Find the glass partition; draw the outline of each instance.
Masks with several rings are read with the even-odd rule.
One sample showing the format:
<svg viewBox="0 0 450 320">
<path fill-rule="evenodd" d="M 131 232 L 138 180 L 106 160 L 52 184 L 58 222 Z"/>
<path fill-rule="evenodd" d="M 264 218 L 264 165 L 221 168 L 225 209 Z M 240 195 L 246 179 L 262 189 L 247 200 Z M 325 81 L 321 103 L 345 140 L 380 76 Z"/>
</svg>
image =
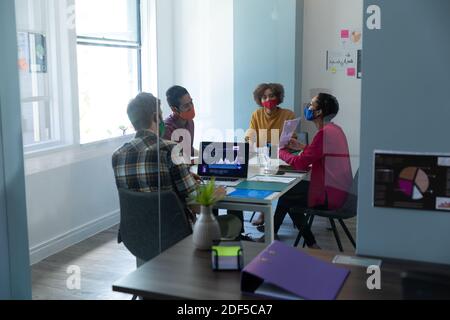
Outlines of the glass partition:
<svg viewBox="0 0 450 320">
<path fill-rule="evenodd" d="M 163 118 L 159 109 L 158 92 L 152 92 L 150 88 L 157 86 L 142 79 L 153 78 L 156 71 L 142 68 L 152 65 L 150 34 L 150 1 L 126 0 L 15 0 L 16 10 L 18 45 L 18 72 L 20 77 L 21 113 L 25 159 L 26 190 L 29 224 L 30 252 L 33 274 L 33 299 L 132 299 L 129 295 L 112 292 L 112 285 L 147 261 L 159 255 L 167 246 L 160 241 L 166 222 L 161 216 L 161 189 L 166 185 L 162 159 L 164 147 L 157 138 Z M 132 103 L 141 92 L 151 92 L 155 99 L 143 102 L 136 113 L 130 112 Z"/>
<path fill-rule="evenodd" d="M 183 240 L 194 249 L 199 244 L 189 238 L 204 213 L 221 222 L 220 238 L 270 244 L 275 238 L 291 246 L 298 237 L 298 228 L 314 222 L 289 211 L 294 206 L 337 208 L 348 193 L 359 164 L 360 74 L 350 66 L 345 69 L 323 69 L 331 52 L 357 53 L 362 49 L 361 0 L 351 0 L 355 6 L 345 14 L 324 0 L 306 1 L 304 6 L 295 1 L 262 0 L 228 1 L 182 0 L 159 6 L 152 0 L 16 0 L 18 47 L 18 68 L 21 90 L 21 113 L 24 147 L 31 260 L 34 265 L 34 298 L 130 299 L 127 295 L 111 293 L 112 284 Z M 333 226 L 326 220 L 316 219 L 305 245 L 335 250 L 334 240 L 326 230 Z M 196 196 L 199 189 L 214 180 L 213 201 Z M 339 33 L 330 21 L 340 21 L 344 28 Z M 349 229 L 354 234 L 356 222 L 353 217 Z M 329 18 L 318 21 L 315 17 L 322 14 Z M 323 136 L 325 126 L 332 134 Z"/>
</svg>

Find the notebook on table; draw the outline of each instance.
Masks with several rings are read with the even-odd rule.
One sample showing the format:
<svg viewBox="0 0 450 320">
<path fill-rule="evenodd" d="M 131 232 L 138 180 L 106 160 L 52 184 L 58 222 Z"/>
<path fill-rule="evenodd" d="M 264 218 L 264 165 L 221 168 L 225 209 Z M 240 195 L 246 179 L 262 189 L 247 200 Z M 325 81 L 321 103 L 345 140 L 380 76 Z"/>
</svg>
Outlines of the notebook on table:
<svg viewBox="0 0 450 320">
<path fill-rule="evenodd" d="M 229 194 L 228 195 L 229 197 L 240 198 L 261 199 L 265 199 L 272 195 L 273 191 L 256 190 L 246 189 L 236 189 L 236 190 Z"/>
<path fill-rule="evenodd" d="M 288 185 L 284 183 L 270 182 L 248 181 L 243 181 L 236 186 L 237 189 L 241 189 L 258 190 L 264 191 L 281 192 L 285 190 L 288 186 Z"/>
</svg>

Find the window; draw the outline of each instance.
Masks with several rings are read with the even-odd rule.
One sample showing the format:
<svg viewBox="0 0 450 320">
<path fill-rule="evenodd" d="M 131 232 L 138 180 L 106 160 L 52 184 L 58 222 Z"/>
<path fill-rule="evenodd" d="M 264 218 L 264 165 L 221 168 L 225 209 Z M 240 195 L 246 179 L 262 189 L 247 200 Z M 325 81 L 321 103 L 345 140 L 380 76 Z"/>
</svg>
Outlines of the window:
<svg viewBox="0 0 450 320">
<path fill-rule="evenodd" d="M 132 128 L 127 117 L 126 110 L 128 102 L 142 90 L 141 61 L 141 12 L 139 0 L 76 0 L 77 55 L 79 99 L 80 129 L 80 143 L 83 144 L 118 137 L 131 132 Z"/>
<path fill-rule="evenodd" d="M 55 57 L 54 28 L 50 21 L 53 14 L 51 0 L 16 0 L 16 13 L 18 48 L 18 62 L 21 96 L 22 127 L 24 148 L 27 152 L 50 147 L 58 143 L 61 139 L 59 114 L 57 108 L 57 90 L 54 91 L 56 72 L 53 62 Z"/>
</svg>

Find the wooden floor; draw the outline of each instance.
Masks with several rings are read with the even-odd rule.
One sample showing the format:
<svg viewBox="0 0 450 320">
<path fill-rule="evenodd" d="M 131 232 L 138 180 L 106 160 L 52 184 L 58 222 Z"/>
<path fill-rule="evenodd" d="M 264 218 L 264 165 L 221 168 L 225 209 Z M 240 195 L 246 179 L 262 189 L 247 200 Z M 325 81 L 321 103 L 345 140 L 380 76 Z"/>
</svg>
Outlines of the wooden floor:
<svg viewBox="0 0 450 320">
<path fill-rule="evenodd" d="M 117 244 L 117 227 L 114 227 L 63 251 L 37 264 L 32 267 L 33 299 L 40 300 L 130 300 L 131 296 L 112 292 L 111 287 L 113 283 L 135 270 L 136 259 L 121 245 Z M 312 229 L 318 244 L 323 250 L 339 251 L 332 232 L 328 230 L 329 224 L 325 219 L 317 218 Z M 80 267 L 81 271 L 81 290 L 71 290 L 67 289 L 66 281 L 70 275 L 67 272 L 67 268 L 73 265 Z M 291 220 L 287 217 L 279 232 L 280 240 L 292 246 L 297 235 Z M 252 213 L 245 213 L 246 220 L 245 227 L 247 233 L 256 238 L 263 236 L 248 222 Z M 344 249 L 348 252 L 354 252 L 352 245 L 347 239 L 343 231 L 338 227 Z M 356 220 L 351 220 L 346 223 L 351 233 L 355 236 Z"/>
</svg>

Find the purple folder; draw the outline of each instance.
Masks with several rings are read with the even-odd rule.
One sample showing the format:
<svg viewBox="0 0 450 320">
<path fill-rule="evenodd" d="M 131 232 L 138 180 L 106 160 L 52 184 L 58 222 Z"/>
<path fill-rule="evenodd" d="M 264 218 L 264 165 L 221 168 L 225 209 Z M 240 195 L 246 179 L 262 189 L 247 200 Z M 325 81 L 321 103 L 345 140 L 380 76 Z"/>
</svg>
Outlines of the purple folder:
<svg viewBox="0 0 450 320">
<path fill-rule="evenodd" d="M 258 287 L 269 284 L 285 291 L 302 299 L 313 300 L 335 300 L 338 294 L 350 272 L 349 270 L 336 266 L 313 257 L 299 250 L 276 241 L 256 257 L 251 263 L 246 266 L 242 272 L 241 285 L 242 293 L 258 294 Z M 276 294 L 271 297 L 279 297 Z"/>
</svg>

